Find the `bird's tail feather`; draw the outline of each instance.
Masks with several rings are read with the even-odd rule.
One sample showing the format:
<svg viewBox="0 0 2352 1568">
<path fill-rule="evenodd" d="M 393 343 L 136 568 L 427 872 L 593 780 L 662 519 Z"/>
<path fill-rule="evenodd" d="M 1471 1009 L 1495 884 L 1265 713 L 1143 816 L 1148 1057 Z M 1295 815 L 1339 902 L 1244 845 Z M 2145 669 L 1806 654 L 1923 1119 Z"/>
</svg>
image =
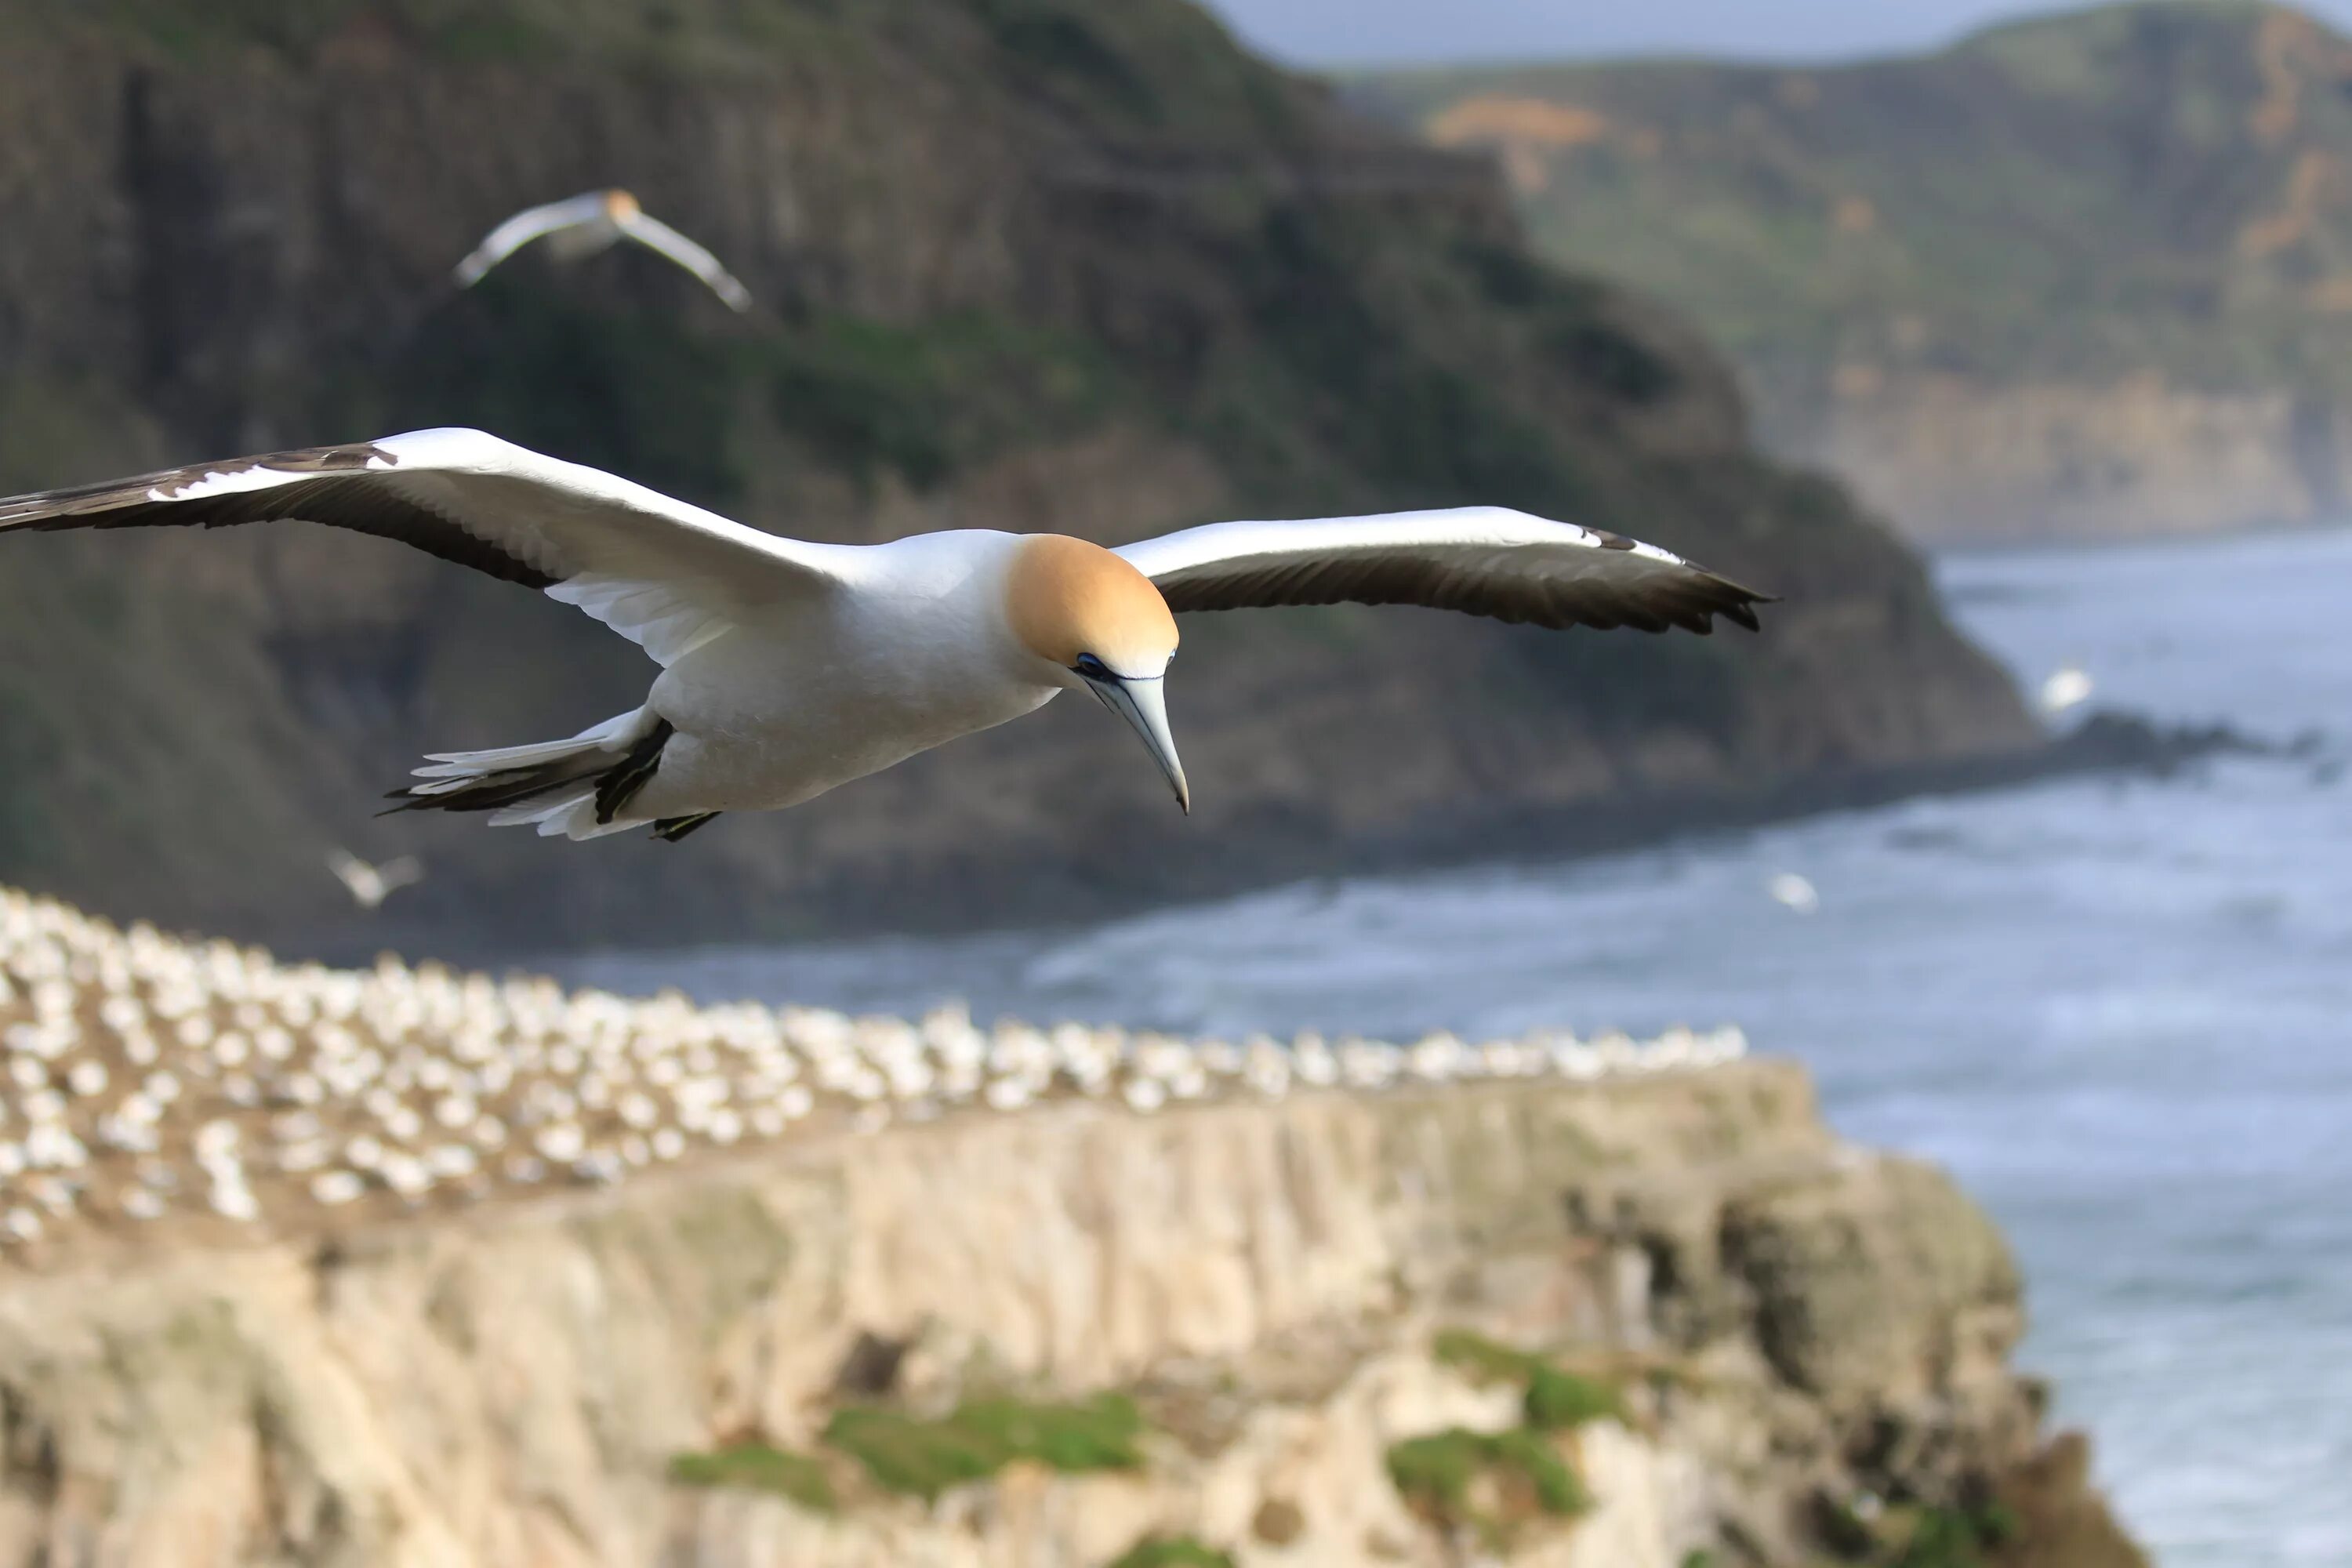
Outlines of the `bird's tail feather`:
<svg viewBox="0 0 2352 1568">
<path fill-rule="evenodd" d="M 541 835 L 585 838 L 620 831 L 636 824 L 614 819 L 655 773 L 673 726 L 638 709 L 563 741 L 476 752 L 432 754 L 415 775 L 420 782 L 390 793 L 391 811 L 488 812 L 491 826 L 534 826 Z"/>
</svg>

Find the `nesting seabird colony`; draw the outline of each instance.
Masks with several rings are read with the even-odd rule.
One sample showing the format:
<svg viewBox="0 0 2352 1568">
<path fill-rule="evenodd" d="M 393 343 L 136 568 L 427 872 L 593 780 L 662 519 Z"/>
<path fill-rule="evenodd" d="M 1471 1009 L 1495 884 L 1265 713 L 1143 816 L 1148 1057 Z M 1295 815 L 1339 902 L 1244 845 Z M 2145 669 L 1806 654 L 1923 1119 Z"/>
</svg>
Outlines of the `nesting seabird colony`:
<svg viewBox="0 0 2352 1568">
<path fill-rule="evenodd" d="M 1703 1068 L 1744 1054 L 1740 1032 L 1674 1030 L 1648 1043 L 1548 1032 L 1476 1046 L 1441 1033 L 1407 1047 L 1358 1038 L 1201 1040 L 1079 1024 L 975 1026 L 961 1008 L 941 1008 L 917 1021 L 758 1004 L 699 1006 L 671 992 L 646 1000 L 384 959 L 366 971 L 278 963 L 260 950 L 176 940 L 141 923 L 125 930 L 47 899 L 0 889 L 0 1248 L 21 1251 L 91 1235 L 135 1234 L 160 1223 L 235 1237 L 457 1207 L 550 1188 L 610 1185 L 641 1171 L 801 1136 L 861 1131 L 954 1113 L 1013 1113 L 1046 1100 L 1082 1098 L 1145 1116 L 1185 1102 L 1331 1088 L 1367 1092 L 1470 1079 L 1601 1077 Z"/>
</svg>

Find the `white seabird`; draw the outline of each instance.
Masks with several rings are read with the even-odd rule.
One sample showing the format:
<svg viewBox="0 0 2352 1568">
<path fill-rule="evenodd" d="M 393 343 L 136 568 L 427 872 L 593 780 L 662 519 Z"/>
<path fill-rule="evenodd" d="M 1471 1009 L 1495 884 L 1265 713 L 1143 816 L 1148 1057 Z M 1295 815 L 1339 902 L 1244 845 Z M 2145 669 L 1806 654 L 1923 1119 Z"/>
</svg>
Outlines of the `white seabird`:
<svg viewBox="0 0 2352 1568">
<path fill-rule="evenodd" d="M 1753 630 L 1760 595 L 1646 543 L 1498 508 L 1201 526 L 1111 550 L 1069 536 L 970 530 L 919 534 L 873 546 L 811 543 L 762 532 L 596 469 L 546 458 L 477 431 L 442 428 L 351 445 L 228 460 L 0 501 L 0 531 L 302 520 L 394 539 L 574 605 L 642 647 L 661 668 L 643 705 L 563 741 L 430 757 L 393 808 L 489 812 L 490 822 L 585 839 L 644 825 L 674 841 L 723 812 L 789 807 L 936 745 L 1029 713 L 1066 690 L 1087 691 L 1133 726 L 1186 811 L 1190 795 L 1164 709 L 1164 675 L 1179 643 L 1175 612 L 1344 602 L 1422 605 L 1549 626 L 1709 631 L 1717 614 Z"/>
<path fill-rule="evenodd" d="M 392 892 L 422 880 L 423 868 L 414 856 L 402 856 L 379 865 L 369 863 L 339 847 L 327 855 L 327 865 L 362 909 L 373 911 L 380 908 Z"/>
<path fill-rule="evenodd" d="M 2054 717 L 2084 703 L 2093 696 L 2095 689 L 2093 678 L 2079 666 L 2070 663 L 2051 673 L 2042 682 L 2039 691 L 2039 703 L 2044 714 Z"/>
<path fill-rule="evenodd" d="M 1770 898 L 1793 912 L 1802 915 L 1811 915 L 1820 909 L 1819 893 L 1814 884 L 1801 874 L 1782 871 L 1768 879 L 1766 889 Z"/>
<path fill-rule="evenodd" d="M 636 198 L 625 189 L 593 192 L 525 210 L 501 222 L 454 271 L 459 287 L 470 287 L 524 246 L 546 237 L 553 259 L 568 263 L 586 259 L 625 239 L 644 245 L 692 273 L 737 312 L 748 310 L 753 301 L 749 291 L 708 249 L 643 211 Z"/>
</svg>

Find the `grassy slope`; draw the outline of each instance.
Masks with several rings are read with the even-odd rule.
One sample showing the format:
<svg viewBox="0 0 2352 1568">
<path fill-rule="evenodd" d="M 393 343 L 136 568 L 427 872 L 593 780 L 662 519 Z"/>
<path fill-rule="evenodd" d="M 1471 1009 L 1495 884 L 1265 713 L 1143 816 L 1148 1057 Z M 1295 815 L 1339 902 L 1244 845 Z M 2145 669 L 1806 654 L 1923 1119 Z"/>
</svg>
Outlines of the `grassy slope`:
<svg viewBox="0 0 2352 1568">
<path fill-rule="evenodd" d="M 0 263 L 0 491 L 205 455 L 470 422 L 790 531 L 857 538 L 957 521 L 1125 535 L 1211 517 L 1492 500 L 1639 531 L 1790 595 L 1780 636 L 1757 643 L 1513 636 L 1435 617 L 1339 611 L 1225 619 L 1195 629 L 1180 717 L 1205 818 L 1175 825 L 1116 734 L 1058 711 L 778 818 L 726 823 L 681 853 L 623 844 L 583 853 L 460 824 L 364 825 L 365 802 L 424 749 L 561 734 L 637 700 L 634 650 L 497 586 L 343 537 L 12 541 L 0 591 L 0 870 L 110 907 L 305 938 L 333 928 L 319 849 L 347 835 L 363 853 L 422 847 L 437 874 L 405 903 L 435 931 L 461 921 L 517 945 L 890 920 L 1033 916 L 1310 869 L 1439 811 L 1734 781 L 2016 742 L 2027 731 L 2006 684 L 1948 631 L 1916 564 L 1831 488 L 1774 470 L 1745 450 L 1727 373 L 1680 326 L 1611 289 L 1535 264 L 1484 177 L 1338 115 L 1322 94 L 1243 55 L 1202 13 L 1172 0 L 1102 10 L 1055 0 L 801 0 L 789 4 L 250 0 L 202 14 L 147 0 L 13 11 L 0 139 L 43 153 L 0 166 L 0 221 L 42 240 Z M 488 220 L 529 200 L 621 180 L 737 262 L 765 307 L 736 321 L 661 266 L 625 252 L 559 277 L 528 256 L 474 294 L 450 299 L 444 269 Z"/>
<path fill-rule="evenodd" d="M 1363 100 L 1457 144 L 1515 145 L 1520 200 L 1538 241 L 1553 257 L 1644 281 L 1753 364 L 1817 368 L 1837 358 L 1954 370 L 1989 380 L 2096 378 L 2155 370 L 2189 385 L 2352 391 L 2352 45 L 2298 12 L 2231 0 L 2110 6 L 1999 27 L 1932 56 L 1819 69 L 1659 62 L 1396 74 L 1358 82 Z"/>
</svg>

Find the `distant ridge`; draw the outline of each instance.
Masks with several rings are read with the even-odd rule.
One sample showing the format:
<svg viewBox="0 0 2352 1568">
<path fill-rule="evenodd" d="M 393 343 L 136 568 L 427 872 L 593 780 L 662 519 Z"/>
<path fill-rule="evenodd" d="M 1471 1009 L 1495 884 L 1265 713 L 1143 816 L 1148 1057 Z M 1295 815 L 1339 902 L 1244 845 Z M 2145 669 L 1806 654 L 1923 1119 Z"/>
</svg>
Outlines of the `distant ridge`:
<svg viewBox="0 0 2352 1568">
<path fill-rule="evenodd" d="M 2170 0 L 2022 18 L 1985 28 L 1929 54 L 1824 67 L 1660 60 L 1366 74 L 1348 82 L 1356 100 L 1445 146 L 1496 153 L 1538 244 L 1555 258 L 1634 279 L 1697 319 L 1737 357 L 1769 443 L 1786 455 L 1831 464 L 1917 532 L 1937 535 L 2209 527 L 2331 516 L 2352 496 L 2352 41 L 2301 10 L 2234 0 Z"/>
</svg>

